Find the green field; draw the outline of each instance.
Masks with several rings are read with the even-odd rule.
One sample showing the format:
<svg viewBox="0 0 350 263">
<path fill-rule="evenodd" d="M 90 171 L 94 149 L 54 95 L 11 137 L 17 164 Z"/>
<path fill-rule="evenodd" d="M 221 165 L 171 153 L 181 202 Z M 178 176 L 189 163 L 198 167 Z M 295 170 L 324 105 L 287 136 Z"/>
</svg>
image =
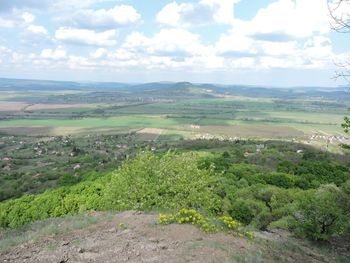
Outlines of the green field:
<svg viewBox="0 0 350 263">
<path fill-rule="evenodd" d="M 287 130 L 286 137 L 300 136 L 304 133 L 309 134 L 317 132 L 323 132 L 329 134 L 343 134 L 340 124 L 347 111 L 343 109 L 332 110 L 331 114 L 324 109 L 319 112 L 300 103 L 298 109 L 291 111 L 286 108 L 272 111 L 278 105 L 271 99 L 256 100 L 252 102 L 252 98 L 234 98 L 236 99 L 188 100 L 170 103 L 155 103 L 143 105 L 118 108 L 107 104 L 99 108 L 104 114 L 99 117 L 88 117 L 95 109 L 87 108 L 61 109 L 51 109 L 34 111 L 32 115 L 25 118 L 18 116 L 8 120 L 0 120 L 0 130 L 9 129 L 17 130 L 21 128 L 45 128 L 59 133 L 65 130 L 74 133 L 84 132 L 86 129 L 100 131 L 107 129 L 128 130 L 143 128 L 159 128 L 171 130 L 175 133 L 190 131 L 194 133 L 209 132 L 213 135 L 220 135 L 248 137 L 276 138 L 276 129 L 281 131 L 277 136 L 283 139 L 283 131 Z M 192 129 L 190 125 L 199 125 L 200 129 Z M 245 134 L 239 130 L 251 130 Z M 60 119 L 54 114 L 61 114 Z"/>
<path fill-rule="evenodd" d="M 133 90 L 70 90 L 17 91 L 0 92 L 0 98 L 3 102 L 3 109 L 0 102 L 0 132 L 10 134 L 44 136 L 48 135 L 111 134 L 127 133 L 148 128 L 161 129 L 161 134 L 144 134 L 145 138 L 163 139 L 170 138 L 213 138 L 230 139 L 228 138 L 295 140 L 309 143 L 322 147 L 327 144 L 327 139 L 321 138 L 310 142 L 311 137 L 318 134 L 325 136 L 345 136 L 341 127 L 342 120 L 347 114 L 347 108 L 350 100 L 342 95 L 334 97 L 312 91 L 312 96 L 297 93 L 293 94 L 270 89 L 271 97 L 262 94 L 253 95 L 256 90 L 249 96 L 245 90 L 238 91 L 217 89 L 210 92 L 198 86 L 184 83 L 170 88 L 149 87 Z M 336 144 L 341 141 L 331 143 Z"/>
</svg>

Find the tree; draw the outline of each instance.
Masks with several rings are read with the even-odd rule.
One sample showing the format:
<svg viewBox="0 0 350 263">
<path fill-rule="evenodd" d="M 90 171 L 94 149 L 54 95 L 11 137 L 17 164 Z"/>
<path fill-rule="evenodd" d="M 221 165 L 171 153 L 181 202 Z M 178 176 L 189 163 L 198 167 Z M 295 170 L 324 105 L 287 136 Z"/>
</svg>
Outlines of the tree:
<svg viewBox="0 0 350 263">
<path fill-rule="evenodd" d="M 347 225 L 347 215 L 339 204 L 342 194 L 341 190 L 335 184 L 330 184 L 328 185 L 324 185 L 314 192 L 312 191 L 305 194 L 304 198 L 300 200 L 297 206 L 297 210 L 294 216 L 296 223 L 296 232 L 303 236 L 305 236 L 315 240 L 328 240 L 333 234 L 341 234 L 345 229 Z"/>
<path fill-rule="evenodd" d="M 334 31 L 341 33 L 350 33 L 350 0 L 328 0 L 328 6 L 329 12 L 331 19 L 331 26 Z M 350 84 L 350 59 L 340 62 L 335 62 L 339 69 L 335 74 L 335 79 L 341 78 L 345 79 L 346 82 Z M 345 117 L 343 122 L 342 127 L 347 134 L 350 130 L 350 117 Z"/>
<path fill-rule="evenodd" d="M 350 0 L 328 0 L 328 7 L 331 18 L 331 28 L 335 31 L 339 33 L 350 33 Z M 335 64 L 339 67 L 339 71 L 336 72 L 335 78 L 343 78 L 348 82 L 346 83 L 350 83 L 350 59 L 346 60 L 348 61 L 338 62 Z"/>
</svg>

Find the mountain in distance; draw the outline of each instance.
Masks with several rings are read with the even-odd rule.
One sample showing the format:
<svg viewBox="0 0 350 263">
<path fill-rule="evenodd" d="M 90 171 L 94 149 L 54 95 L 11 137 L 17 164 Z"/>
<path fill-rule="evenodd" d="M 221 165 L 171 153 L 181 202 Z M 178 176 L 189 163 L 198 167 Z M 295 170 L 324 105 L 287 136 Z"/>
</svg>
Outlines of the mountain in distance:
<svg viewBox="0 0 350 263">
<path fill-rule="evenodd" d="M 14 79 L 0 78 L 0 91 L 50 91 L 71 90 L 82 91 L 111 92 L 115 91 L 122 92 L 130 92 L 154 94 L 164 93 L 168 95 L 188 95 L 201 93 L 205 94 L 209 97 L 213 97 L 213 94 L 217 94 L 235 96 L 260 97 L 292 98 L 301 96 L 306 97 L 320 97 L 346 100 L 350 99 L 350 93 L 347 87 L 330 88 L 324 87 L 296 87 L 284 88 L 260 86 L 208 84 L 209 83 L 198 84 L 187 82 L 156 82 L 136 84 L 134 83 L 107 82 L 86 82 L 64 81 L 42 80 Z"/>
</svg>

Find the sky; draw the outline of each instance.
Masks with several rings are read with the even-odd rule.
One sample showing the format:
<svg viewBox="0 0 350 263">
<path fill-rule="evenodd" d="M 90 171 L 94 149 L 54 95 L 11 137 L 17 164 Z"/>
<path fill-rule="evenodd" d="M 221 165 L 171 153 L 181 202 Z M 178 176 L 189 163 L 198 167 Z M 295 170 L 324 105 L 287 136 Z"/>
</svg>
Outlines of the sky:
<svg viewBox="0 0 350 263">
<path fill-rule="evenodd" d="M 336 81 L 332 78 L 337 68 L 335 64 L 346 61 L 350 56 L 350 34 L 335 33 L 331 29 L 326 0 L 181 0 L 175 1 L 157 0 L 0 0 L 0 77 L 84 81 L 146 82 L 161 81 L 189 81 L 199 83 L 237 84 L 275 86 L 338 86 L 346 84 L 341 78 Z"/>
</svg>

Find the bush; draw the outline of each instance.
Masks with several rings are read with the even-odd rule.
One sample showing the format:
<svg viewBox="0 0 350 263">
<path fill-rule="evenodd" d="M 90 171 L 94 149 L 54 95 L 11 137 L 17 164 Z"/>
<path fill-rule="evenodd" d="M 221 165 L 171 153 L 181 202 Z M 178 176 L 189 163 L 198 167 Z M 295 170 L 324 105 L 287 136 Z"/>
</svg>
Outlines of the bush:
<svg viewBox="0 0 350 263">
<path fill-rule="evenodd" d="M 257 214 L 256 220 L 255 218 L 254 223 L 255 227 L 256 227 L 261 230 L 266 230 L 270 223 L 276 220 L 272 213 L 267 210 L 263 210 L 258 216 Z"/>
<path fill-rule="evenodd" d="M 267 174 L 262 174 L 261 176 L 267 184 L 269 184 L 284 188 L 292 188 L 294 185 L 294 176 L 284 173 L 265 173 Z"/>
<path fill-rule="evenodd" d="M 343 230 L 348 219 L 344 212 L 338 204 L 341 196 L 341 191 L 333 184 L 321 186 L 317 191 L 308 192 L 298 203 L 296 212 L 294 213 L 295 225 L 295 231 L 300 235 L 308 237 L 315 240 L 328 240 L 333 235 L 342 233 Z"/>
<path fill-rule="evenodd" d="M 238 199 L 232 204 L 229 210 L 229 215 L 230 213 L 231 217 L 246 225 L 250 224 L 252 221 L 254 217 L 255 213 L 254 209 L 252 206 L 251 202 L 242 199 Z"/>
<path fill-rule="evenodd" d="M 106 191 L 110 208 L 119 210 L 132 209 L 150 209 L 154 208 L 177 209 L 184 207 L 204 210 L 210 214 L 218 214 L 222 209 L 221 198 L 213 192 L 217 177 L 211 169 L 206 170 L 200 169 L 196 166 L 197 156 L 194 154 L 189 154 L 177 155 L 173 153 L 168 153 L 160 157 L 148 152 L 132 160 L 125 162 L 120 169 L 113 174 L 112 179 Z"/>
<path fill-rule="evenodd" d="M 34 221 L 57 217 L 62 217 L 66 215 L 73 215 L 84 211 L 102 209 L 104 206 L 102 188 L 103 185 L 101 181 L 96 181 L 94 182 L 90 182 L 82 183 L 73 187 L 67 188 L 61 188 L 43 193 L 36 196 L 32 195 L 27 195 L 17 199 L 4 202 L 0 204 L 0 228 L 14 228 Z"/>
</svg>

